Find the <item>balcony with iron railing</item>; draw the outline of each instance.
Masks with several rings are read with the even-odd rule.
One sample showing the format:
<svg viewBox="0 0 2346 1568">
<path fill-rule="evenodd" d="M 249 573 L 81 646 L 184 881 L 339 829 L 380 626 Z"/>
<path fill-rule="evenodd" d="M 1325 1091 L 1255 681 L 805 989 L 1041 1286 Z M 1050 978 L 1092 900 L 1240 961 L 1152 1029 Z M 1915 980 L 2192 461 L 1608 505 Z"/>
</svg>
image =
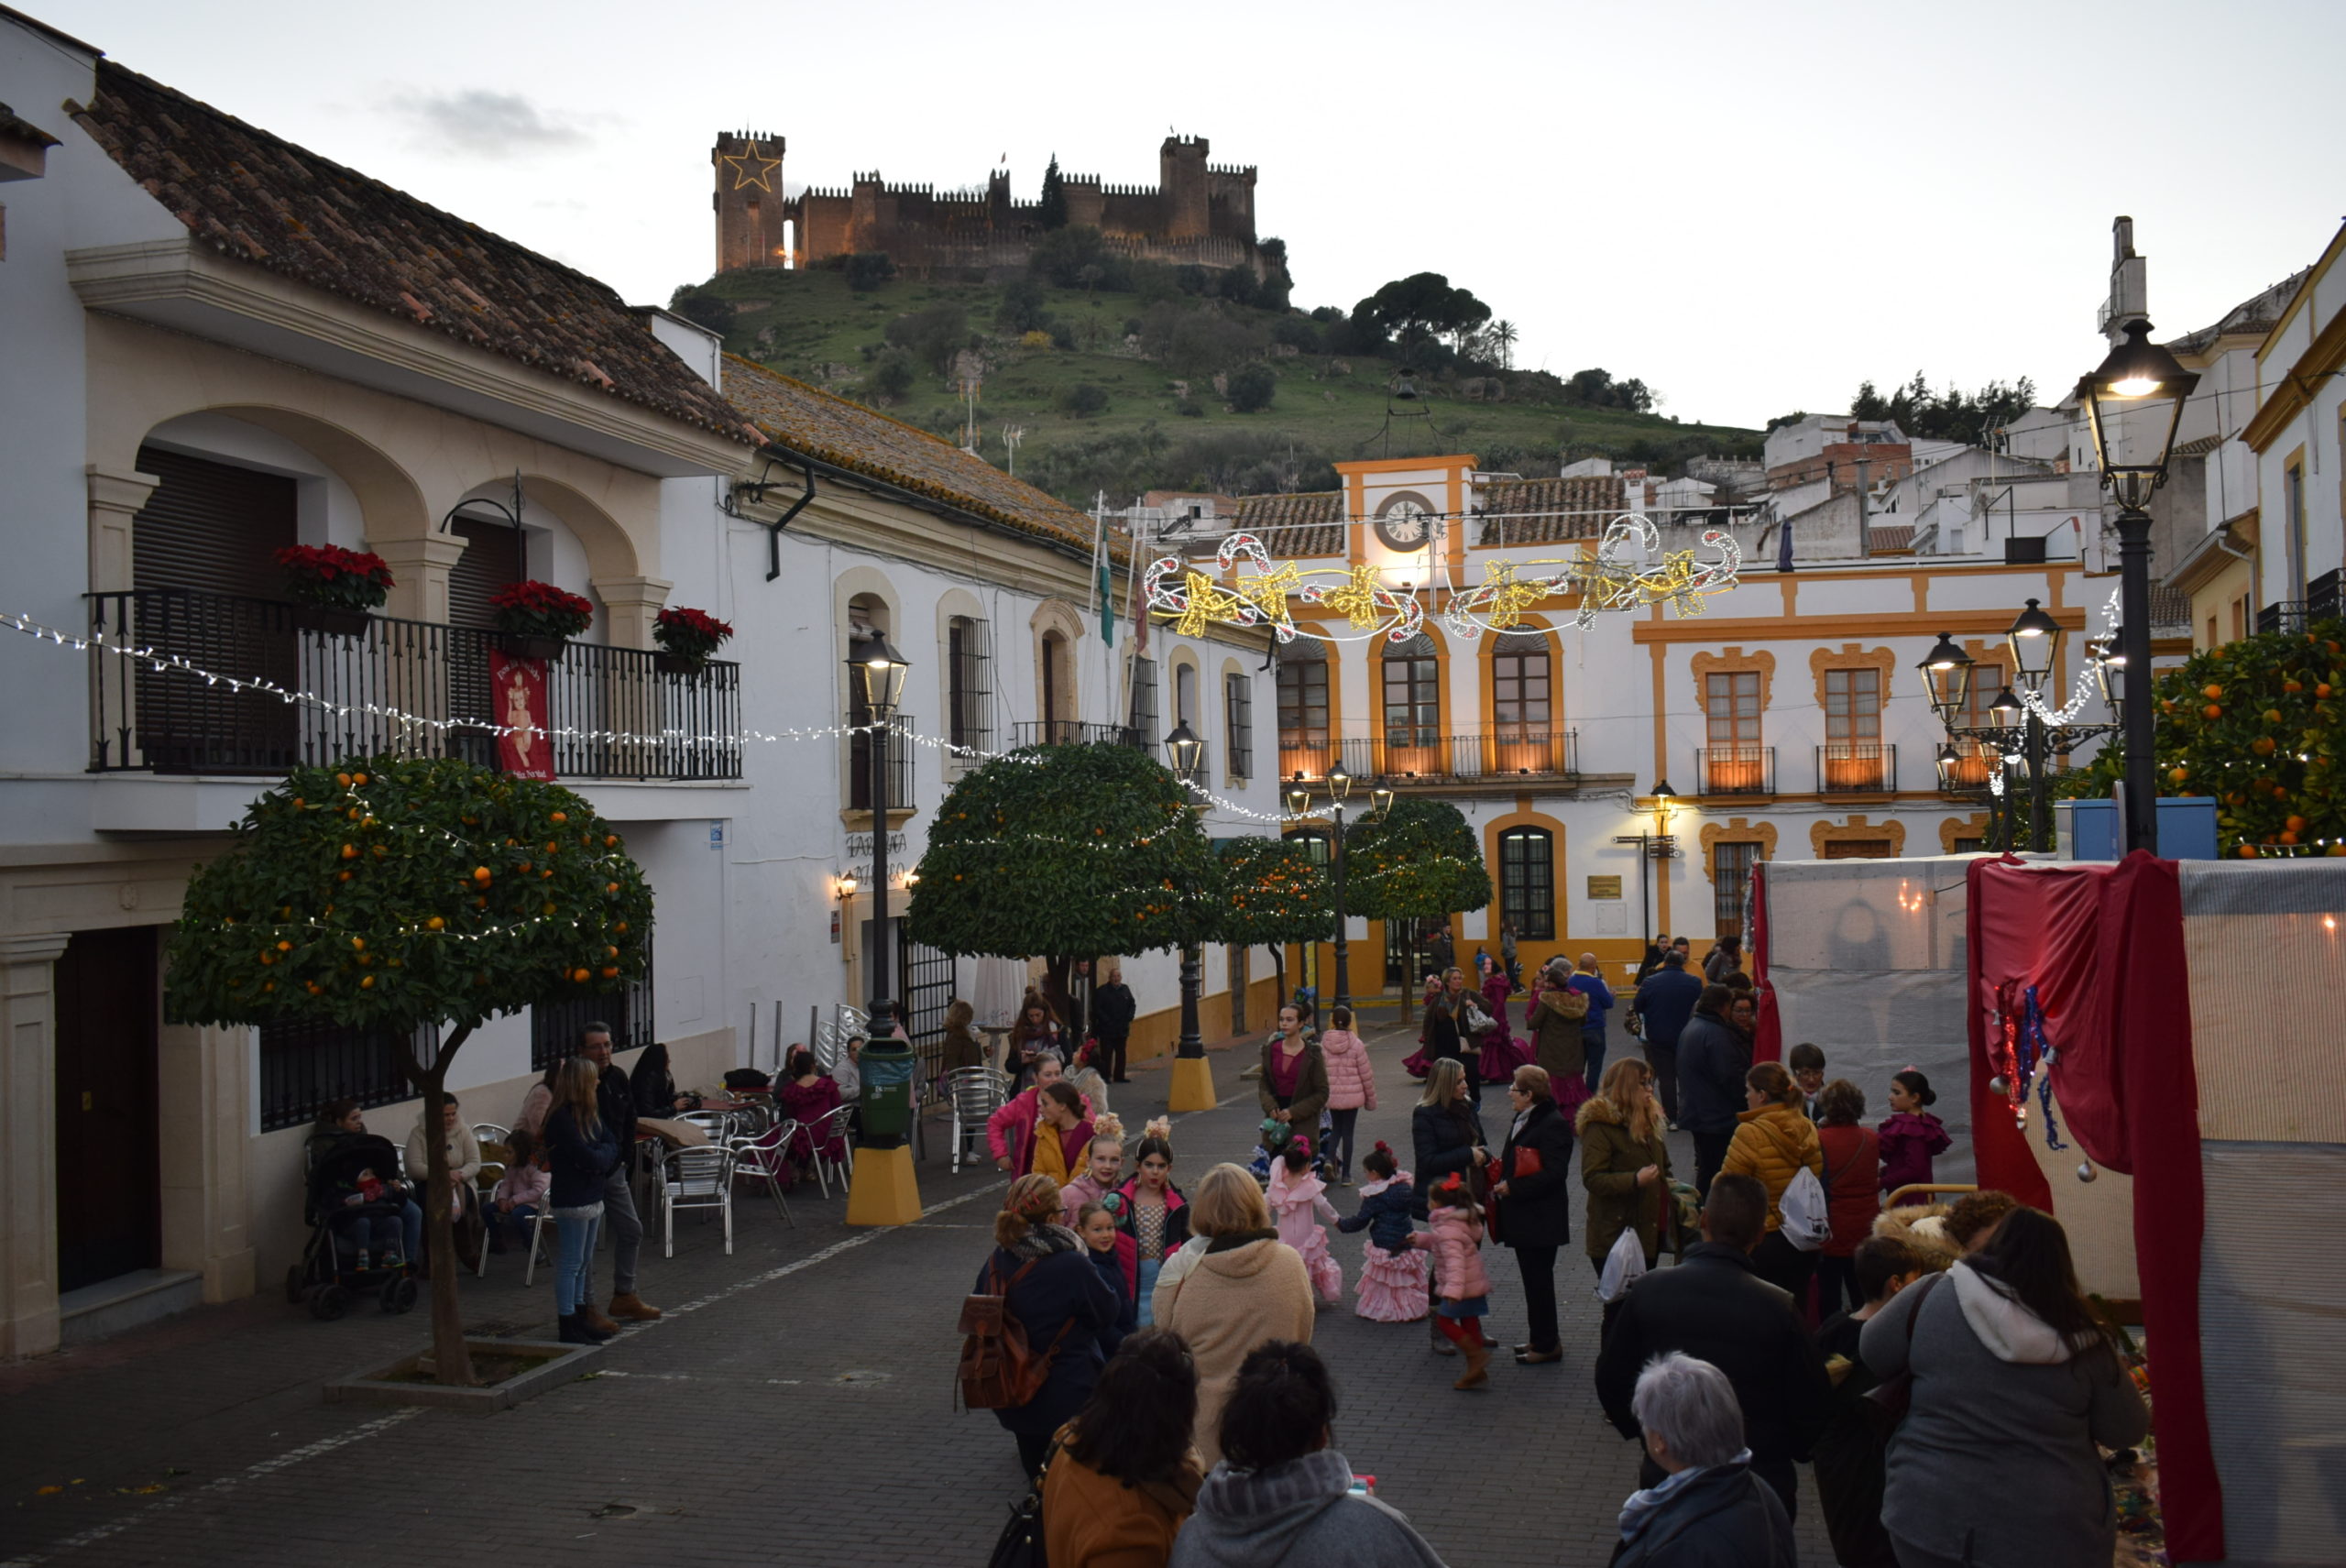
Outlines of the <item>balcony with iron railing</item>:
<svg viewBox="0 0 2346 1568">
<path fill-rule="evenodd" d="M 1340 756 L 1347 773 L 1402 791 L 1512 791 L 1532 783 L 1576 788 L 1580 778 L 1576 730 L 1502 726 L 1451 733 L 1422 727 L 1392 727 L 1383 736 L 1334 739 L 1322 734 L 1283 732 L 1280 744 L 1279 778 L 1310 782 L 1323 778 Z"/>
<path fill-rule="evenodd" d="M 1732 742 L 1695 750 L 1697 794 L 1704 796 L 1736 796 L 1771 795 L 1776 793 L 1775 748 L 1750 742 Z"/>
<path fill-rule="evenodd" d="M 1041 745 L 1114 745 L 1146 751 L 1152 742 L 1134 726 L 1061 719 L 1049 719 L 1017 723 L 1013 726 L 1014 745 L 1018 748 Z"/>
<path fill-rule="evenodd" d="M 887 806 L 892 817 L 916 810 L 915 754 L 916 745 L 904 729 L 904 720 L 900 713 L 895 726 L 884 732 Z M 870 722 L 867 714 L 850 710 L 842 721 L 850 727 L 848 811 L 870 814 L 872 807 L 873 730 L 861 727 Z"/>
<path fill-rule="evenodd" d="M 315 611 L 286 602 L 177 589 L 115 591 L 90 596 L 92 630 L 104 644 L 93 650 L 91 772 L 173 774 L 280 775 L 292 767 L 374 755 L 454 756 L 493 766 L 503 711 L 490 687 L 489 655 L 502 641 L 495 630 L 369 615 L 349 631 L 323 629 Z M 556 777 L 582 781 L 718 781 L 741 778 L 740 665 L 726 661 L 682 670 L 650 651 L 571 641 L 547 664 L 545 723 Z M 262 682 L 316 699 L 291 703 L 269 690 L 237 689 L 184 670 L 123 657 L 122 646 L 143 647 L 213 675 Z"/>
<path fill-rule="evenodd" d="M 1814 748 L 1819 793 L 1825 795 L 1879 795 L 1896 792 L 1896 746 L 1874 740 L 1831 740 Z"/>
</svg>

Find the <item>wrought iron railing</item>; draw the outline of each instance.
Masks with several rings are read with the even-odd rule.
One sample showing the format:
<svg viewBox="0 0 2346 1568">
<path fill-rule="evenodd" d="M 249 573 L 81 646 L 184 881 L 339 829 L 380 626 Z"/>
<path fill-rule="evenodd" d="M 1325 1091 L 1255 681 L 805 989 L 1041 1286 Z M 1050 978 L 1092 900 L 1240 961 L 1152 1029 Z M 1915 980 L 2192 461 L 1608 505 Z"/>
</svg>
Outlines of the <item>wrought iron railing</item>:
<svg viewBox="0 0 2346 1568">
<path fill-rule="evenodd" d="M 900 713 L 896 725 L 886 731 L 887 809 L 893 812 L 915 808 L 915 741 L 904 731 L 904 720 Z M 872 750 L 873 730 L 856 727 L 850 735 L 849 810 L 868 811 L 872 809 Z M 867 725 L 868 716 L 851 710 L 842 722 L 851 727 Z"/>
<path fill-rule="evenodd" d="M 1280 742 L 1279 779 L 1322 779 L 1338 758 L 1355 778 L 1379 780 L 1393 787 L 1449 783 L 1497 782 L 1510 779 L 1570 780 L 1579 776 L 1576 730 L 1503 726 L 1445 734 L 1414 726 L 1379 737 L 1335 739 L 1285 734 Z"/>
<path fill-rule="evenodd" d="M 1894 792 L 1896 785 L 1896 746 L 1877 741 L 1843 740 L 1827 742 L 1815 748 L 1817 775 L 1820 794 L 1874 794 Z"/>
<path fill-rule="evenodd" d="M 1775 791 L 1775 748 L 1753 743 L 1735 742 L 1695 750 L 1698 793 L 1704 795 L 1773 795 Z"/>
<path fill-rule="evenodd" d="M 1018 747 L 1040 745 L 1092 744 L 1123 746 L 1146 751 L 1151 743 L 1135 726 L 1086 722 L 1065 719 L 1051 719 L 1018 723 L 1014 726 L 1014 744 Z"/>
<path fill-rule="evenodd" d="M 373 755 L 457 756 L 486 764 L 496 760 L 494 724 L 505 720 L 489 686 L 489 652 L 501 644 L 495 630 L 367 615 L 345 630 L 324 629 L 316 611 L 280 601 L 167 588 L 92 594 L 92 627 L 106 645 L 93 650 L 92 771 L 269 775 L 298 766 Z M 572 641 L 547 666 L 547 716 L 554 772 L 559 779 L 701 780 L 741 777 L 739 664 L 715 661 L 695 671 L 670 670 L 651 652 Z M 124 657 L 114 649 L 137 645 L 214 675 L 261 681 L 318 700 L 291 703 L 268 690 L 238 690 L 186 670 Z"/>
</svg>

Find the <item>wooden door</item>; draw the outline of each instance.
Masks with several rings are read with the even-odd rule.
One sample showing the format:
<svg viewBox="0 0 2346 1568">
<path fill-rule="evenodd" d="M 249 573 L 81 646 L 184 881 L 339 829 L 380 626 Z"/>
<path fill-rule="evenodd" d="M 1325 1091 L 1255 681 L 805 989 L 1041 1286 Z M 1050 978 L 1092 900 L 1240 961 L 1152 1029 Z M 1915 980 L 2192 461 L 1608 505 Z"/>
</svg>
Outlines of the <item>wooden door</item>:
<svg viewBox="0 0 2346 1568">
<path fill-rule="evenodd" d="M 56 1013 L 56 1180 L 60 1290 L 70 1290 L 160 1263 L 159 1162 L 158 1150 L 159 1069 L 158 927 L 74 933 L 53 970 Z"/>
</svg>

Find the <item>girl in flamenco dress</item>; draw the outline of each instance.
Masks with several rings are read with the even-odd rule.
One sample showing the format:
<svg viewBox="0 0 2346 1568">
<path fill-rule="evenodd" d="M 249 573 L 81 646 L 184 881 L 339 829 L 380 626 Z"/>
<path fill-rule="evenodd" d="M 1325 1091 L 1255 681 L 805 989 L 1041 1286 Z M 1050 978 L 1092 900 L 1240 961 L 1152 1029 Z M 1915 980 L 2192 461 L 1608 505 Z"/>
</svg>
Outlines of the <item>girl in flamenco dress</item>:
<svg viewBox="0 0 2346 1568">
<path fill-rule="evenodd" d="M 1272 1168 L 1266 1196 L 1280 1239 L 1301 1255 L 1315 1291 L 1326 1304 L 1340 1303 L 1343 1291 L 1343 1268 L 1331 1254 L 1326 1230 L 1320 1218 L 1341 1223 L 1341 1217 L 1325 1197 L 1325 1182 L 1314 1172 L 1311 1144 L 1299 1136 L 1290 1141 Z"/>
<path fill-rule="evenodd" d="M 1360 1164 L 1372 1179 L 1360 1187 L 1361 1207 L 1354 1215 L 1338 1222 L 1341 1232 L 1369 1231 L 1354 1310 L 1362 1318 L 1383 1322 L 1412 1322 L 1428 1313 L 1430 1256 L 1409 1246 L 1413 1190 L 1410 1173 L 1399 1168 L 1392 1150 L 1380 1141 Z"/>
</svg>

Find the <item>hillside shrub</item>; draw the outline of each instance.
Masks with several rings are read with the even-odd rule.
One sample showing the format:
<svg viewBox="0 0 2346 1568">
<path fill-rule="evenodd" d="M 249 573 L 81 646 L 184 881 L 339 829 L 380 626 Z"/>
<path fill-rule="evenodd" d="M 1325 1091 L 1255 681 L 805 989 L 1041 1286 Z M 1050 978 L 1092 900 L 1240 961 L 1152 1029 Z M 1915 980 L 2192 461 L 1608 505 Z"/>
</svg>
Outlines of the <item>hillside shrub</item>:
<svg viewBox="0 0 2346 1568">
<path fill-rule="evenodd" d="M 1228 380 L 1228 396 L 1232 410 L 1243 413 L 1259 412 L 1271 407 L 1277 387 L 1277 377 L 1267 365 L 1256 363 L 1245 366 L 1232 374 Z"/>
</svg>

